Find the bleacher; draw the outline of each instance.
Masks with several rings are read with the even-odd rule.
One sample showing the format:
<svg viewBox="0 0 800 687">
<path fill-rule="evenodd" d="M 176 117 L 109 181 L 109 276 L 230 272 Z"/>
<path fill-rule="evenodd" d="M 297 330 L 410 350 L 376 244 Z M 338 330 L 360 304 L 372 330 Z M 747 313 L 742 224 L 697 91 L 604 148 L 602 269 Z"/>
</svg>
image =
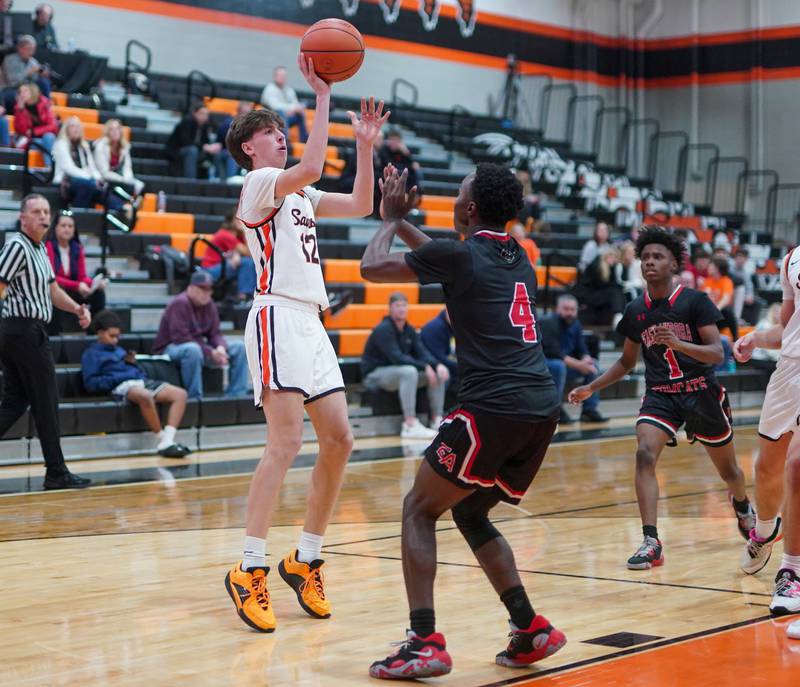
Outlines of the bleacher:
<svg viewBox="0 0 800 687">
<path fill-rule="evenodd" d="M 542 211 L 551 231 L 535 236 L 543 261 L 537 268 L 539 308 L 547 307 L 575 282 L 577 257 L 598 218 L 628 227 L 632 216 L 654 216 L 670 224 L 681 218 L 705 241 L 712 228 L 747 228 L 746 217 L 712 215 L 713 207 L 685 202 L 681 195 L 652 188 L 653 179 L 629 178 L 621 170 L 599 164 L 598 156 L 571 150 L 569 143 L 548 141 L 535 129 L 505 128 L 497 117 L 463 115 L 395 103 L 392 118 L 424 172 L 425 196 L 416 221 L 430 237 L 457 239 L 452 227 L 453 203 L 462 179 L 480 159 L 503 161 L 531 169 L 534 188 L 549 193 Z M 100 94 L 53 94 L 59 116 L 79 116 L 90 139 L 100 136 L 102 123 L 113 117 L 121 119 L 131 137 L 134 172 L 146 183 L 146 194 L 133 232 L 108 231 L 108 267 L 114 279 L 108 291 L 108 306 L 121 314 L 126 333 L 123 345 L 148 355 L 163 307 L 182 284 L 168 282 L 161 266 L 145 259 L 148 246 L 167 245 L 188 252 L 198 238 L 209 238 L 237 203 L 240 189 L 237 185 L 169 176 L 163 145 L 186 105 L 186 78 L 150 73 L 150 96 L 130 94 L 113 83 L 122 80 L 121 70 L 110 69 L 106 77 L 109 83 Z M 439 313 L 444 298 L 440 286 L 369 284 L 360 279 L 359 260 L 378 223 L 374 220 L 321 220 L 316 227 L 328 291 L 352 293 L 353 303 L 334 315 L 325 314 L 324 322 L 342 364 L 356 437 L 397 432 L 400 420 L 397 398 L 364 395 L 358 361 L 370 331 L 384 317 L 389 293 L 400 289 L 409 296 L 409 321 L 419 327 Z M 122 455 L 145 451 L 144 425 L 136 409 L 84 393 L 79 374 L 80 353 L 93 339 L 79 332 L 53 337 L 61 404 L 61 424 L 67 458 Z M 263 441 L 263 417 L 249 398 L 231 399 L 221 397 L 222 380 L 220 371 L 206 371 L 207 399 L 189 404 L 178 439 L 194 449 L 253 444 Z M 45 194 L 57 208 L 62 202 L 56 189 L 26 175 L 26 167 L 39 168 L 44 162 L 38 153 L 31 153 L 27 165 L 23 151 L 0 149 L 0 180 L 5 196 L 0 202 L 0 230 L 11 231 L 23 188 Z M 335 190 L 344 158 L 355 150 L 346 110 L 357 106 L 355 101 L 335 96 L 332 109 L 330 145 L 321 190 Z M 26 414 L 0 445 L 0 463 L 37 459 L 39 450 L 30 418 Z M 260 87 L 218 82 L 203 95 L 216 120 L 233 111 L 238 100 L 258 100 Z M 101 210 L 75 210 L 76 223 L 86 245 L 88 270 L 98 267 L 104 220 Z M 601 396 L 616 402 L 610 415 L 626 416 L 634 413 L 641 390 L 641 374 L 636 374 L 606 390 Z M 737 405 L 747 405 L 767 381 L 761 372 L 745 369 L 722 378 Z M 240 338 L 247 315 L 247 307 L 223 304 L 220 309 L 226 336 Z M 766 276 L 774 273 L 780 249 L 766 233 L 752 229 L 750 242 L 770 244 L 758 267 Z M 617 354 L 617 343 L 606 327 L 589 332 L 600 339 L 601 365 L 607 367 Z M 759 284 L 761 296 L 768 302 L 777 296 L 768 279 Z M 293 139 L 289 163 L 294 165 L 302 153 L 303 145 Z M 158 193 L 166 194 L 166 212 L 156 211 Z"/>
</svg>

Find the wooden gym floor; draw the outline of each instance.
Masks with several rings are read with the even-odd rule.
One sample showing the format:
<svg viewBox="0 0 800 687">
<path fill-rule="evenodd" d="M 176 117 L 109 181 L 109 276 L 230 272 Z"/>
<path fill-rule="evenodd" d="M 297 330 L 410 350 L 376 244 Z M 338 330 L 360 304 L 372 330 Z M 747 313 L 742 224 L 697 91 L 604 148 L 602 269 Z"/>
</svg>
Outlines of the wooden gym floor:
<svg viewBox="0 0 800 687">
<path fill-rule="evenodd" d="M 273 635 L 254 634 L 237 617 L 222 584 L 225 571 L 240 556 L 248 475 L 258 452 L 252 449 L 201 454 L 186 462 L 144 458 L 83 463 L 74 468 L 109 484 L 85 492 L 20 493 L 41 468 L 0 468 L 0 483 L 9 493 L 0 498 L 0 684 L 18 686 L 190 685 L 194 686 L 377 685 L 365 673 L 370 662 L 389 653 L 388 642 L 402 638 L 408 616 L 399 557 L 400 505 L 418 464 L 419 446 L 401 446 L 396 437 L 359 441 L 324 547 L 328 592 L 333 602 L 334 618 L 324 621 L 307 618 L 277 574 L 269 576 L 279 627 Z M 723 487 L 701 448 L 686 445 L 667 450 L 661 463 L 660 531 L 665 544 L 666 564 L 656 571 L 627 571 L 625 561 L 642 539 L 632 482 L 634 442 L 631 436 L 554 444 L 532 489 L 519 508 L 499 505 L 493 515 L 517 553 L 517 562 L 535 607 L 568 635 L 567 647 L 534 669 L 512 670 L 494 666 L 493 657 L 506 644 L 506 613 L 450 520 L 440 522 L 436 595 L 438 628 L 445 633 L 455 665 L 452 675 L 430 683 L 468 687 L 511 685 L 626 685 L 650 687 L 672 685 L 797 685 L 800 668 L 800 643 L 785 638 L 786 620 L 770 621 L 767 607 L 781 547 L 759 577 L 746 577 L 737 570 L 741 546 Z M 268 545 L 270 566 L 295 545 L 302 520 L 307 467 L 290 471 Z M 737 431 L 738 456 L 750 476 L 757 443 L 754 429 Z"/>
</svg>

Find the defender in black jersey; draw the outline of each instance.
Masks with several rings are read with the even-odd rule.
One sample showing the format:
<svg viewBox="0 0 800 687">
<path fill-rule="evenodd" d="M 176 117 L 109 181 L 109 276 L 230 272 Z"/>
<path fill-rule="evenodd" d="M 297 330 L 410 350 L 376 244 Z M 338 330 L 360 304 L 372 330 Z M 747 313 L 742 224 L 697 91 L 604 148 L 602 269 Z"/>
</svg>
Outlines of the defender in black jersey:
<svg viewBox="0 0 800 687">
<path fill-rule="evenodd" d="M 383 181 L 383 225 L 366 249 L 361 266 L 362 275 L 369 281 L 442 283 L 456 341 L 460 381 L 459 404 L 443 421 L 437 436 L 427 450 L 413 486 L 404 500 L 402 542 L 403 567 L 411 614 L 407 639 L 398 652 L 370 666 L 370 675 L 381 678 L 431 677 L 448 673 L 452 665 L 442 634 L 434 632 L 433 585 L 436 569 L 435 521 L 448 510 L 510 613 L 512 634 L 508 647 L 495 658 L 499 665 L 524 666 L 553 654 L 567 641 L 543 616 L 535 614 L 518 575 L 511 547 L 489 520 L 488 513 L 501 500 L 517 504 L 537 474 L 556 427 L 560 403 L 540 345 L 540 334 L 535 318 L 536 273 L 522 248 L 503 230 L 507 221 L 515 216 L 522 204 L 521 186 L 510 171 L 497 165 L 481 165 L 463 181 L 455 206 L 455 225 L 465 240 L 434 240 L 402 220 L 414 204 L 414 192 L 405 193 L 405 177 L 388 168 Z M 395 233 L 413 249 L 410 253 L 388 253 Z"/>
<path fill-rule="evenodd" d="M 641 231 L 636 248 L 647 287 L 645 293 L 628 305 L 616 330 L 626 337 L 621 358 L 596 380 L 571 392 L 570 401 L 576 404 L 627 375 L 636 363 L 639 351 L 643 346 L 646 389 L 637 420 L 636 489 L 643 526 L 644 542 L 628 561 L 628 569 L 646 569 L 664 564 L 663 548 L 657 532 L 657 505 L 659 490 L 655 472 L 656 463 L 665 445 L 675 445 L 677 432 L 684 423 L 689 442 L 700 441 L 729 489 L 740 533 L 746 539 L 756 520 L 746 494 L 744 476 L 736 461 L 730 409 L 725 389 L 716 381 L 713 366 L 723 361 L 723 353 L 717 324 L 722 315 L 706 294 L 678 285 L 674 276 L 684 257 L 684 245 L 676 236 L 658 227 L 649 227 Z"/>
</svg>

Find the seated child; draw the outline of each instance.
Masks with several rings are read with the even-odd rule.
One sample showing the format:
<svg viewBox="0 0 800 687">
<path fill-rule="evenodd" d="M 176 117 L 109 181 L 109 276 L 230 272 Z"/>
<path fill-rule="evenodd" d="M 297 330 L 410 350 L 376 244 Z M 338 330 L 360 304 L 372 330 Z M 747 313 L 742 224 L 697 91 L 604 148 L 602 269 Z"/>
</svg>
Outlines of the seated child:
<svg viewBox="0 0 800 687">
<path fill-rule="evenodd" d="M 157 443 L 156 450 L 160 455 L 173 458 L 184 457 L 191 452 L 189 448 L 175 442 L 176 432 L 186 408 L 187 394 L 184 389 L 164 382 L 148 379 L 137 365 L 135 352 L 125 350 L 118 345 L 121 332 L 121 321 L 114 311 L 104 310 L 96 315 L 92 323 L 98 340 L 84 351 L 81 361 L 84 386 L 89 393 L 110 393 L 118 400 L 127 400 L 138 405 L 143 418 L 156 436 Z M 167 425 L 162 428 L 155 402 L 169 403 Z"/>
</svg>

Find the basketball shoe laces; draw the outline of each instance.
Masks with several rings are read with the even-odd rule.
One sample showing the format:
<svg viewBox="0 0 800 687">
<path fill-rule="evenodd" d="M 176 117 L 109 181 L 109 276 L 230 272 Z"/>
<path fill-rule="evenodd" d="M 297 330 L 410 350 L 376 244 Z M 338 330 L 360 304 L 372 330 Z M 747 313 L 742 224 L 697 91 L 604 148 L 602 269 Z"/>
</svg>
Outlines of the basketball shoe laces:
<svg viewBox="0 0 800 687">
<path fill-rule="evenodd" d="M 793 580 L 787 576 L 781 576 L 776 585 L 775 594 L 783 597 L 794 598 L 800 598 L 800 582 Z"/>
<path fill-rule="evenodd" d="M 647 557 L 653 555 L 655 555 L 656 549 L 658 545 L 652 537 L 646 537 L 644 541 L 636 552 L 635 556 L 640 557 Z"/>
<path fill-rule="evenodd" d="M 253 575 L 252 584 L 255 595 L 256 601 L 263 610 L 267 610 L 270 603 L 270 597 L 269 592 L 266 586 L 266 575 Z"/>
<path fill-rule="evenodd" d="M 324 583 L 324 579 L 321 571 L 318 567 L 311 570 L 310 574 L 302 584 L 301 582 L 300 589 L 303 593 L 310 584 L 312 589 L 320 600 L 325 600 Z"/>
<path fill-rule="evenodd" d="M 747 548 L 748 553 L 751 558 L 754 559 L 758 557 L 763 547 L 771 542 L 765 540 L 763 541 L 759 541 L 750 536 L 748 541 Z"/>
</svg>

